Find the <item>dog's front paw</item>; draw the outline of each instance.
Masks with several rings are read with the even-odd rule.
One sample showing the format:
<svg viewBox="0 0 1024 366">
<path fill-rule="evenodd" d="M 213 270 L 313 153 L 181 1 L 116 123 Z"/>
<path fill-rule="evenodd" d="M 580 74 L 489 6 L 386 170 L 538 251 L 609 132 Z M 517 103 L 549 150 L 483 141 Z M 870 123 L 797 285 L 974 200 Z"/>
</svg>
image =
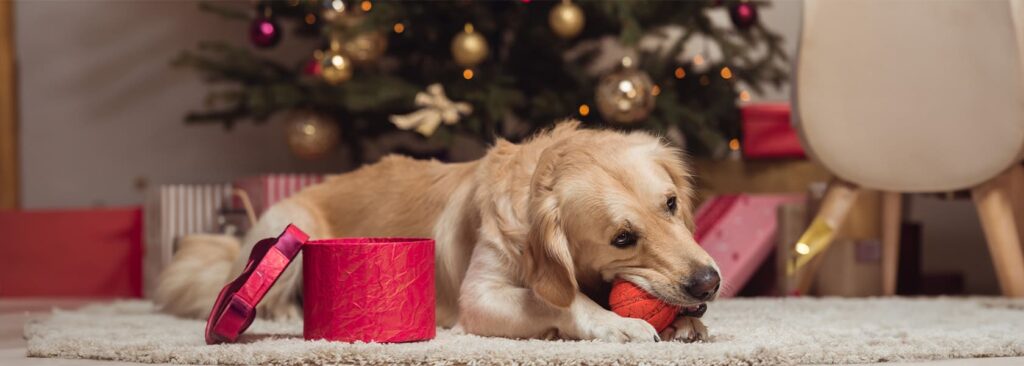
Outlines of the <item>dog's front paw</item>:
<svg viewBox="0 0 1024 366">
<path fill-rule="evenodd" d="M 605 318 L 590 325 L 588 330 L 583 338 L 622 343 L 629 342 L 656 342 L 661 340 L 655 329 L 648 323 L 642 319 L 626 318 L 616 315 Z"/>
<path fill-rule="evenodd" d="M 662 339 L 689 342 L 703 341 L 708 339 L 708 331 L 705 325 L 698 318 L 679 316 L 671 325 L 662 331 L 660 335 Z"/>
</svg>

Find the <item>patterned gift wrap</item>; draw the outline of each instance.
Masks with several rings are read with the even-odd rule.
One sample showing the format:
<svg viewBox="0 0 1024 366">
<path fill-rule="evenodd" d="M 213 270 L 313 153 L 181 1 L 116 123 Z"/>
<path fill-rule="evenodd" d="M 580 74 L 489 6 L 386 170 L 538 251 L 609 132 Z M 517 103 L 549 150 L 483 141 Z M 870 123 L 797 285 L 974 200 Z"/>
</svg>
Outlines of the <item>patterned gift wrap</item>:
<svg viewBox="0 0 1024 366">
<path fill-rule="evenodd" d="M 155 287 L 157 277 L 161 271 L 172 259 L 176 241 L 182 236 L 200 233 L 218 233 L 222 231 L 219 219 L 231 203 L 232 186 L 228 184 L 177 184 L 161 186 L 147 197 L 144 218 L 145 243 L 144 286 L 144 295 L 149 296 Z"/>
<path fill-rule="evenodd" d="M 233 187 L 241 189 L 247 193 L 252 201 L 253 207 L 258 215 L 262 214 L 267 209 L 274 204 L 289 197 L 307 187 L 322 182 L 325 176 L 316 174 L 268 174 L 236 180 Z M 238 201 L 234 204 L 238 205 Z"/>
</svg>

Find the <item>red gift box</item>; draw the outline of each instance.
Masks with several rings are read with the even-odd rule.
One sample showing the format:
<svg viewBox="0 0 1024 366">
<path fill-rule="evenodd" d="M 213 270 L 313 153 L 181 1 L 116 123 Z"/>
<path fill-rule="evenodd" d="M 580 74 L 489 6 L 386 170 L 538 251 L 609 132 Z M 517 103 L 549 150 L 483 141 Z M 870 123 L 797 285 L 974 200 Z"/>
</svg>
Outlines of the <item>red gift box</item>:
<svg viewBox="0 0 1024 366">
<path fill-rule="evenodd" d="M 754 159 L 763 158 L 804 158 L 806 155 L 801 145 L 796 131 L 791 124 L 791 116 L 790 105 L 783 103 L 776 103 L 766 104 L 752 104 L 741 107 L 743 135 L 743 153 L 746 158 Z"/>
<path fill-rule="evenodd" d="M 296 226 L 289 224 L 279 237 L 264 239 L 255 244 L 243 273 L 222 289 L 208 318 L 206 330 L 207 344 L 235 342 L 255 318 L 259 303 L 299 252 L 303 251 L 303 280 L 304 339 L 321 340 L 351 342 L 406 342 L 428 340 L 435 337 L 435 325 L 434 240 L 422 238 L 347 238 L 312 240 Z"/>
<path fill-rule="evenodd" d="M 0 212 L 0 257 L 4 263 L 0 267 L 0 296 L 22 296 L 26 297 L 55 296 L 82 297 L 140 297 L 142 289 L 141 267 L 142 253 L 141 239 L 142 231 L 142 211 L 138 206 L 129 208 Z"/>
</svg>

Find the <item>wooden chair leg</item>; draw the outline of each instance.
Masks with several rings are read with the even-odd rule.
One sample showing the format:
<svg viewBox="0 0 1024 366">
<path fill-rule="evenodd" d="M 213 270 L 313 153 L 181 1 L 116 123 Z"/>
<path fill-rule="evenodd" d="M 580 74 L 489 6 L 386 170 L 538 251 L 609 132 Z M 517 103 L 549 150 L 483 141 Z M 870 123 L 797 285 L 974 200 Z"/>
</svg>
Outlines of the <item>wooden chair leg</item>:
<svg viewBox="0 0 1024 366">
<path fill-rule="evenodd" d="M 1011 173 L 1016 167 L 972 189 L 973 200 L 978 211 L 1000 286 L 1004 295 L 1010 297 L 1024 297 L 1024 254 L 1021 247 L 1014 215 L 1010 192 L 1011 180 Z"/>
<path fill-rule="evenodd" d="M 882 285 L 883 295 L 888 296 L 896 295 L 898 267 L 901 214 L 902 197 L 900 192 L 882 192 L 882 251 L 881 255 L 882 277 Z"/>
<path fill-rule="evenodd" d="M 1017 232 L 1022 245 L 1022 250 L 1024 250 L 1024 163 L 1014 165 L 1009 172 L 1010 176 L 1010 194 L 1013 210 L 1015 214 Z"/>
<path fill-rule="evenodd" d="M 796 255 L 794 262 L 787 270 L 790 276 L 798 276 L 798 292 L 805 295 L 809 290 L 818 270 L 817 265 L 811 263 L 812 259 L 826 250 L 831 243 L 857 198 L 859 188 L 853 184 L 841 181 L 834 181 L 830 185 L 817 214 L 794 248 Z"/>
</svg>

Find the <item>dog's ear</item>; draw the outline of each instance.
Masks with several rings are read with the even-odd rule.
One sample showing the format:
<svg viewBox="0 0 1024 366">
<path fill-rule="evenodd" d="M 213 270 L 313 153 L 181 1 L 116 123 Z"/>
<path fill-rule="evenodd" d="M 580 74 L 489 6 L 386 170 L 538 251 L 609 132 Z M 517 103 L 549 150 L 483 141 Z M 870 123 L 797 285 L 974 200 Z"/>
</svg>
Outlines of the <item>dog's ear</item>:
<svg viewBox="0 0 1024 366">
<path fill-rule="evenodd" d="M 692 178 L 689 168 L 682 156 L 683 152 L 663 145 L 656 154 L 656 160 L 666 171 L 677 188 L 679 195 L 677 198 L 687 228 L 693 233 L 695 229 L 692 204 L 693 199 Z"/>
<path fill-rule="evenodd" d="M 563 229 L 559 214 L 559 203 L 553 191 L 554 177 L 555 172 L 553 162 L 558 153 L 553 151 L 544 151 L 532 180 L 530 191 L 531 195 L 529 204 L 530 228 L 527 237 L 527 249 L 530 253 L 527 279 L 535 294 L 546 302 L 558 307 L 568 307 L 572 303 L 578 288 L 569 241 Z"/>
</svg>

